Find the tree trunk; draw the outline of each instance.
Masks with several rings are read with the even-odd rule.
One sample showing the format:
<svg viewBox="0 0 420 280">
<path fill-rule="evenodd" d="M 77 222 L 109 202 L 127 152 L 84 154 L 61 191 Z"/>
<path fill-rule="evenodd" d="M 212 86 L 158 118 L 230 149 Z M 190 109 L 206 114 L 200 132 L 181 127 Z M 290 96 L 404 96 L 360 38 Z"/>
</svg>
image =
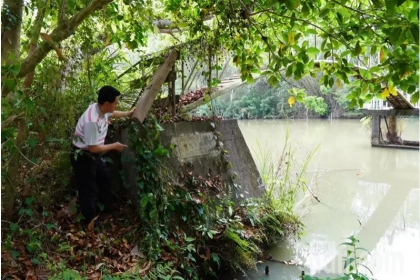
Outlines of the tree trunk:
<svg viewBox="0 0 420 280">
<path fill-rule="evenodd" d="M 28 130 L 26 124 L 26 118 L 23 112 L 23 117 L 19 119 L 17 133 L 7 171 L 7 180 L 5 185 L 4 206 L 4 212 L 6 219 L 10 220 L 12 218 L 15 198 L 15 189 L 18 184 L 19 186 L 19 171 L 22 148 L 27 136 Z M 39 9 L 33 26 L 30 38 L 30 44 L 29 55 L 32 55 L 36 47 L 43 21 L 46 8 L 45 6 Z M 23 91 L 28 97 L 30 94 L 30 89 L 32 85 L 35 73 L 34 69 L 26 75 L 23 84 Z"/>
<path fill-rule="evenodd" d="M 136 105 L 136 109 L 132 117 L 142 122 L 143 122 L 155 99 L 157 94 L 161 89 L 161 88 L 173 66 L 178 56 L 178 50 L 173 49 L 169 54 L 162 65 L 160 65 L 153 77 L 149 85 L 145 89 L 143 94 Z"/>
<path fill-rule="evenodd" d="M 15 56 L 15 58 L 19 58 L 20 39 L 22 18 L 23 6 L 23 0 L 4 0 L 1 18 L 2 27 L 1 30 L 1 56 L 2 64 L 7 63 L 13 62 L 13 60 L 9 60 L 9 56 L 12 52 Z"/>
<path fill-rule="evenodd" d="M 26 124 L 23 119 L 19 121 L 17 134 L 15 142 L 15 147 L 12 148 L 11 156 L 7 171 L 6 180 L 4 187 L 4 196 L 2 200 L 2 210 L 6 220 L 10 220 L 12 216 L 15 198 L 15 188 L 18 183 L 18 179 L 20 163 L 20 151 L 18 147 L 22 147 L 23 144 L 26 138 Z"/>
<path fill-rule="evenodd" d="M 397 117 L 395 116 L 389 116 L 388 121 L 388 125 L 387 140 L 392 144 L 402 144 L 402 139 L 398 136 L 397 125 Z"/>
<path fill-rule="evenodd" d="M 1 55 L 2 63 L 13 63 L 14 61 L 18 61 L 19 56 L 21 28 L 23 8 L 23 0 L 4 0 L 1 19 L 2 24 L 1 35 Z M 4 187 L 4 195 L 2 201 L 2 211 L 7 219 L 11 218 L 13 212 L 15 189 L 15 180 L 17 177 L 19 166 L 19 159 L 20 155 L 17 149 L 13 147 L 7 172 L 6 181 Z M 24 134 L 19 132 L 25 132 L 25 125 L 22 118 L 16 118 L 18 121 L 18 133 L 15 143 L 23 142 L 25 138 Z M 16 57 L 13 59 L 9 59 L 12 53 Z M 11 90 L 5 90 L 9 92 Z"/>
</svg>

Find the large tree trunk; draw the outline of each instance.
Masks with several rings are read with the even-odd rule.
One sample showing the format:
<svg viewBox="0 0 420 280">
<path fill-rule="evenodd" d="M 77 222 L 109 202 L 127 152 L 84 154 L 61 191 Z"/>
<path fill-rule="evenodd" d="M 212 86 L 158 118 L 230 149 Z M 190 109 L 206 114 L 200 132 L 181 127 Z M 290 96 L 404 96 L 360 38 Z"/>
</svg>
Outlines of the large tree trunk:
<svg viewBox="0 0 420 280">
<path fill-rule="evenodd" d="M 2 24 L 1 33 L 1 55 L 2 63 L 12 63 L 19 58 L 20 40 L 23 6 L 23 0 L 5 0 L 3 4 L 1 20 Z M 13 212 L 15 189 L 14 181 L 17 177 L 19 166 L 19 159 L 20 155 L 18 150 L 14 147 L 12 151 L 5 183 L 4 188 L 4 195 L 2 201 L 2 209 L 4 212 L 6 219 L 10 219 Z M 18 133 L 15 144 L 24 142 L 25 137 L 24 133 L 19 133 L 19 131 L 24 132 L 26 131 L 24 125 L 23 118 L 17 118 L 18 122 Z M 11 54 L 15 55 L 15 59 L 9 59 Z"/>
<path fill-rule="evenodd" d="M 13 61 L 9 61 L 9 56 L 12 52 L 15 56 L 15 58 L 19 58 L 20 39 L 22 18 L 23 6 L 23 0 L 4 0 L 2 9 L 1 22 L 2 25 L 1 30 L 1 56 L 2 64 L 11 62 Z"/>
<path fill-rule="evenodd" d="M 18 184 L 19 186 L 19 171 L 21 155 L 20 155 L 22 148 L 27 136 L 28 130 L 26 124 L 26 118 L 24 117 L 19 120 L 17 133 L 9 164 L 7 171 L 7 180 L 5 184 L 4 207 L 4 212 L 6 219 L 11 219 L 13 213 L 15 197 L 15 189 Z M 46 7 L 44 6 L 39 8 L 36 18 L 34 22 L 30 38 L 30 44 L 29 55 L 32 55 L 36 47 L 43 21 L 46 9 Z M 34 70 L 26 74 L 23 85 L 23 92 L 28 96 L 30 95 L 30 91 L 34 78 L 35 72 Z"/>
<path fill-rule="evenodd" d="M 17 185 L 20 165 L 20 147 L 22 147 L 27 135 L 26 123 L 23 119 L 19 121 L 18 126 L 17 136 L 15 141 L 15 145 L 12 149 L 11 156 L 7 171 L 6 177 L 6 181 L 4 185 L 4 196 L 2 200 L 2 210 L 6 220 L 10 220 L 12 216 L 13 212 L 15 197 L 15 189 Z"/>
</svg>

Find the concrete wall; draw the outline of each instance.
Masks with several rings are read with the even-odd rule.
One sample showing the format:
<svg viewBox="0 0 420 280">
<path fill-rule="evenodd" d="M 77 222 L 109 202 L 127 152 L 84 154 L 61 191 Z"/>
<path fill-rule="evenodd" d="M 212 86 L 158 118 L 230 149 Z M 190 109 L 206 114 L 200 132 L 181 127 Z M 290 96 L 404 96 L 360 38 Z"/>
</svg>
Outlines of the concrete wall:
<svg viewBox="0 0 420 280">
<path fill-rule="evenodd" d="M 259 173 L 241 132 L 238 125 L 237 120 L 221 120 L 221 121 L 189 122 L 183 122 L 162 125 L 165 130 L 160 135 L 162 144 L 166 149 L 170 150 L 170 146 L 174 147 L 170 154 L 168 162 L 175 171 L 180 171 L 183 166 L 189 166 L 189 170 L 193 171 L 195 175 L 200 175 L 204 178 L 209 174 L 213 176 L 220 174 L 224 182 L 232 186 L 233 195 L 235 199 L 240 200 L 247 197 L 259 197 L 263 194 L 264 189 L 261 185 L 261 181 Z M 129 186 L 135 186 L 135 175 L 134 154 L 129 148 L 121 153 L 121 166 L 128 175 L 127 178 L 123 178 Z M 128 143 L 128 129 L 123 129 L 119 134 L 110 139 L 110 142 L 119 141 L 123 143 Z"/>
</svg>

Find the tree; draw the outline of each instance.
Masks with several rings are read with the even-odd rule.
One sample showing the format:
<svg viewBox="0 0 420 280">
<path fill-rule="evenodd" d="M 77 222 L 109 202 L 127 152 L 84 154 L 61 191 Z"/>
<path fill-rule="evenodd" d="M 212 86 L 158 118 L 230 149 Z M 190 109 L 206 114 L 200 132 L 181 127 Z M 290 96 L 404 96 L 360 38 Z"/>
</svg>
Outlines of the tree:
<svg viewBox="0 0 420 280">
<path fill-rule="evenodd" d="M 322 97 L 310 96 L 305 96 L 303 101 L 308 113 L 308 110 L 312 110 L 316 112 L 318 114 L 322 116 L 324 116 L 328 111 L 327 105 Z"/>
<path fill-rule="evenodd" d="M 18 182 L 17 175 L 23 145 L 28 142 L 28 135 L 39 134 L 42 141 L 47 131 L 35 131 L 34 126 L 42 124 L 34 119 L 36 102 L 50 98 L 52 93 L 63 91 L 69 93 L 75 90 L 69 88 L 68 81 L 74 79 L 73 86 L 84 92 L 91 92 L 99 86 L 95 81 L 115 83 L 114 55 L 103 56 L 102 50 L 112 46 L 118 50 L 135 49 L 145 44 L 148 33 L 160 31 L 195 45 L 194 51 L 208 64 L 207 78 L 209 87 L 217 85 L 217 77 L 212 77 L 212 69 L 219 69 L 213 57 L 223 50 L 233 54 L 233 62 L 240 70 L 242 79 L 250 83 L 255 82 L 252 73 L 259 73 L 261 68 L 266 65 L 262 74 L 266 75 L 269 83 L 275 85 L 282 80 L 284 75 L 298 79 L 306 75 L 314 76 L 318 70 L 323 72 L 322 84 L 331 87 L 335 82 L 352 84 L 353 88 L 349 96 L 350 106 L 361 105 L 384 92 L 396 92 L 392 89 L 397 87 L 411 94 L 413 102 L 418 101 L 418 39 L 419 35 L 418 14 L 419 2 L 408 0 L 360 0 L 351 2 L 332 0 L 258 0 L 203 0 L 191 2 L 186 0 L 170 0 L 165 2 L 113 0 L 70 1 L 66 0 L 24 1 L 5 0 L 2 9 L 2 95 L 4 107 L 2 131 L 9 129 L 6 148 L 11 152 L 4 179 L 6 200 L 5 210 L 9 215 L 13 208 L 13 190 Z M 332 63 L 316 63 L 315 59 L 319 57 L 332 59 Z M 45 79 L 46 73 L 36 73 L 46 69 L 54 75 L 54 79 Z M 354 65 L 366 67 L 358 71 L 354 71 Z M 101 63 L 92 63 L 96 56 Z M 376 53 L 378 58 L 372 62 L 372 56 Z M 355 82 L 351 82 L 354 75 L 358 78 Z M 56 112 L 48 111 L 45 116 Z M 62 98 L 57 94 L 53 98 Z"/>
<path fill-rule="evenodd" d="M 35 93 L 30 91 L 35 73 L 35 68 L 47 55 L 50 51 L 54 49 L 61 60 L 65 59 L 56 45 L 71 36 L 82 22 L 94 12 L 101 9 L 113 0 L 93 0 L 87 6 L 80 9 L 79 3 L 72 2 L 73 6 L 69 6 L 66 0 L 56 2 L 52 1 L 49 6 L 45 3 L 41 1 L 30 2 L 30 7 L 26 6 L 25 15 L 30 16 L 30 9 L 36 13 L 36 17 L 32 24 L 30 34 L 28 34 L 29 40 L 29 49 L 26 49 L 27 57 L 20 63 L 16 64 L 15 62 L 20 53 L 20 42 L 25 39 L 20 37 L 23 12 L 23 1 L 5 1 L 2 10 L 2 44 L 4 47 L 2 50 L 2 69 L 2 97 L 6 97 L 11 93 L 23 93 L 23 98 L 29 101 L 33 98 Z M 4 182 L 5 196 L 3 207 L 6 215 L 9 219 L 12 214 L 14 202 L 14 191 L 17 181 L 20 164 L 21 149 L 26 139 L 27 129 L 26 118 L 18 117 L 14 115 L 9 118 L 17 121 L 18 128 L 16 134 Z M 50 34 L 41 33 L 42 26 L 50 26 L 55 22 L 55 27 Z M 16 86 L 20 78 L 25 78 L 22 86 Z M 42 35 L 43 42 L 38 45 L 39 36 Z M 10 59 L 10 54 L 14 54 L 15 59 Z M 55 10 L 56 6 L 60 9 Z M 3 123 L 11 123 L 6 121 Z M 6 128 L 2 126 L 2 130 Z"/>
</svg>

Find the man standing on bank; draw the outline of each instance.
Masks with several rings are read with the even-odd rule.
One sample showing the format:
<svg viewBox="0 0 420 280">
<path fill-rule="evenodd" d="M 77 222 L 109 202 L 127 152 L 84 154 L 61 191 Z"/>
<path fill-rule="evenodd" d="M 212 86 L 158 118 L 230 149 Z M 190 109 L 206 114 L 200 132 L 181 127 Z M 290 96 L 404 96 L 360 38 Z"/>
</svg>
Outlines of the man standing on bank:
<svg viewBox="0 0 420 280">
<path fill-rule="evenodd" d="M 91 104 L 79 119 L 75 131 L 75 136 L 72 143 L 71 162 L 78 186 L 78 193 L 80 210 L 85 219 L 86 223 L 90 223 L 95 216 L 95 198 L 97 192 L 99 200 L 104 206 L 104 212 L 111 214 L 114 212 L 111 196 L 111 182 L 107 168 L 100 154 L 113 150 L 121 151 L 128 146 L 117 142 L 110 144 L 104 144 L 109 122 L 107 118 L 118 118 L 131 116 L 135 109 L 125 112 L 115 111 L 120 94 L 118 90 L 111 86 L 103 86 L 98 93 L 97 103 Z"/>
</svg>

